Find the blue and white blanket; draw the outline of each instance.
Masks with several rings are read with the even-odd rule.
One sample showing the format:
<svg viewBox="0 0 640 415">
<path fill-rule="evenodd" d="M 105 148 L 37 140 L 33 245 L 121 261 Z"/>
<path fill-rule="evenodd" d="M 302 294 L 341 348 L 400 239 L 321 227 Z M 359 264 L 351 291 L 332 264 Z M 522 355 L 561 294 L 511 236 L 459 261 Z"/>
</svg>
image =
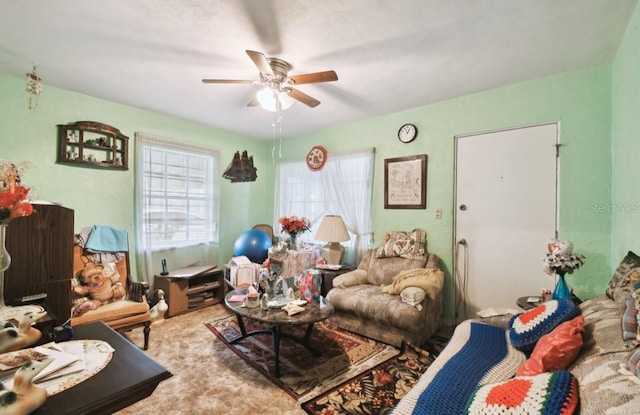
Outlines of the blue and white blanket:
<svg viewBox="0 0 640 415">
<path fill-rule="evenodd" d="M 526 359 L 525 354 L 511 346 L 508 336 L 508 331 L 476 321 L 467 320 L 459 324 L 447 346 L 410 391 L 399 403 L 393 411 L 393 415 L 404 415 L 415 414 L 452 415 L 465 413 L 465 407 L 468 399 L 479 385 L 504 381 L 513 377 L 519 367 Z"/>
</svg>

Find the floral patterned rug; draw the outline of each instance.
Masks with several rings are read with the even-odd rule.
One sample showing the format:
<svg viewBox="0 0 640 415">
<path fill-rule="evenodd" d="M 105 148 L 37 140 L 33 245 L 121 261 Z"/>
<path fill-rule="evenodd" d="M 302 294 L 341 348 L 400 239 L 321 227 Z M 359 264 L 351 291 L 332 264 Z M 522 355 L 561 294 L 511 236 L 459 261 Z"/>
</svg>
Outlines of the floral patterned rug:
<svg viewBox="0 0 640 415">
<path fill-rule="evenodd" d="M 301 345 L 286 338 L 281 338 L 280 351 L 280 367 L 281 375 L 278 379 L 274 375 L 275 368 L 272 335 L 259 335 L 248 337 L 234 344 L 228 343 L 240 334 L 236 316 L 228 316 L 204 323 L 215 335 L 240 357 L 299 402 L 306 402 L 391 359 L 401 353 L 398 349 L 340 329 L 326 320 L 315 324 L 310 339 L 310 344 L 320 352 L 320 356 L 315 355 Z M 306 325 L 285 326 L 284 331 L 300 339 L 305 335 Z M 243 319 L 247 331 L 269 328 L 268 326 L 252 320 Z"/>
<path fill-rule="evenodd" d="M 398 401 L 409 391 L 434 360 L 446 344 L 449 339 L 446 335 L 436 335 L 429 340 L 423 349 L 409 345 L 405 345 L 404 350 L 397 356 L 336 387 L 309 401 L 302 404 L 302 408 L 309 414 L 314 415 L 363 414 L 378 415 L 389 414 Z"/>
</svg>

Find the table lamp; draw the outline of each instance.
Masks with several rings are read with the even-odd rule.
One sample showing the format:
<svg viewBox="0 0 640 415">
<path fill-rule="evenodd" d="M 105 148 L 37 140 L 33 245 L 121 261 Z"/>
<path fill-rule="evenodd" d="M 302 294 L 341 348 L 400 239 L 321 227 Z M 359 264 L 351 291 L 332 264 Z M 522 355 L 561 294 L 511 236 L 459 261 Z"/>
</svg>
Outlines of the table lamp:
<svg viewBox="0 0 640 415">
<path fill-rule="evenodd" d="M 344 248 L 339 242 L 351 240 L 345 225 L 341 217 L 337 215 L 325 215 L 322 220 L 318 228 L 314 237 L 316 240 L 329 242 L 321 248 L 321 254 L 324 260 L 330 265 L 339 265 L 343 258 L 345 252 Z"/>
</svg>

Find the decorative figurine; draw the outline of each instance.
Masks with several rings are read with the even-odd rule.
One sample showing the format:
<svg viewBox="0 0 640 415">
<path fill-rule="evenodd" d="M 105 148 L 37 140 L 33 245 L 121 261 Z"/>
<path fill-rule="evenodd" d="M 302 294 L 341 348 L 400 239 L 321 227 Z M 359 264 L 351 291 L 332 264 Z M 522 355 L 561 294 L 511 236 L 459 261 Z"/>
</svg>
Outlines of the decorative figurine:
<svg viewBox="0 0 640 415">
<path fill-rule="evenodd" d="M 163 320 L 166 312 L 168 310 L 168 306 L 164 298 L 164 291 L 160 289 L 157 290 L 157 295 L 159 299 L 157 303 L 150 309 L 151 318 L 151 322 L 154 323 L 159 322 Z"/>
<path fill-rule="evenodd" d="M 46 401 L 47 395 L 46 390 L 32 383 L 33 378 L 52 362 L 53 358 L 47 358 L 41 361 L 34 360 L 26 363 L 17 370 L 14 376 L 13 386 L 11 390 L 4 389 L 4 385 L 0 384 L 0 414 L 5 415 L 26 415 L 38 408 Z"/>
<path fill-rule="evenodd" d="M 25 348 L 39 341 L 42 335 L 41 331 L 31 325 L 48 313 L 45 310 L 40 312 L 27 312 L 20 317 L 18 327 L 16 327 L 13 323 L 8 321 L 0 322 L 0 354 Z"/>
</svg>

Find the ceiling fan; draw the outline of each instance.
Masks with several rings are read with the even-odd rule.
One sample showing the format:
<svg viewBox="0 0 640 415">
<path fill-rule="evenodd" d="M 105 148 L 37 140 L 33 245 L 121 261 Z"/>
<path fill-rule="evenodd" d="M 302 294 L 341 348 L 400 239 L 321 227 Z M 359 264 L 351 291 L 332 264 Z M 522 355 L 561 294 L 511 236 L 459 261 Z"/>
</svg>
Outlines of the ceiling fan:
<svg viewBox="0 0 640 415">
<path fill-rule="evenodd" d="M 202 79 L 202 83 L 227 83 L 250 84 L 264 86 L 246 106 L 261 106 L 265 109 L 275 112 L 278 108 L 287 109 L 296 100 L 310 107 L 315 107 L 320 104 L 320 101 L 294 88 L 295 85 L 314 83 L 338 81 L 337 75 L 334 70 L 297 75 L 288 75 L 292 66 L 286 61 L 276 58 L 268 58 L 262 53 L 250 50 L 245 50 L 260 72 L 258 80 Z"/>
</svg>

